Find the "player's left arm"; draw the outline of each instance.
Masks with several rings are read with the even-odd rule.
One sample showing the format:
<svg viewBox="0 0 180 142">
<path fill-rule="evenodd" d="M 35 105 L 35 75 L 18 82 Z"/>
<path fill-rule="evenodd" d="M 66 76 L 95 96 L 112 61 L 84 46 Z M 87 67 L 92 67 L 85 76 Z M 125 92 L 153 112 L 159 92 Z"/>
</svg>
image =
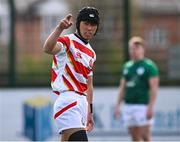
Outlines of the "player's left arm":
<svg viewBox="0 0 180 142">
<path fill-rule="evenodd" d="M 154 107 L 158 92 L 159 84 L 159 79 L 158 70 L 156 66 L 151 69 L 151 73 L 152 73 L 150 78 L 149 79 L 150 92 L 148 93 L 150 93 L 150 97 L 147 110 L 147 118 L 150 119 L 153 117 L 153 107 Z"/>
<path fill-rule="evenodd" d="M 87 126 L 86 130 L 89 131 L 91 131 L 92 130 L 94 126 L 93 115 L 93 76 L 88 76 L 87 87 L 86 93 L 87 93 L 88 108 L 88 115 L 87 122 Z"/>
<path fill-rule="evenodd" d="M 147 118 L 150 119 L 153 117 L 153 109 L 157 96 L 158 89 L 159 83 L 159 77 L 152 77 L 152 79 L 151 77 L 149 81 L 150 87 L 150 98 L 148 106 L 147 114 Z"/>
</svg>

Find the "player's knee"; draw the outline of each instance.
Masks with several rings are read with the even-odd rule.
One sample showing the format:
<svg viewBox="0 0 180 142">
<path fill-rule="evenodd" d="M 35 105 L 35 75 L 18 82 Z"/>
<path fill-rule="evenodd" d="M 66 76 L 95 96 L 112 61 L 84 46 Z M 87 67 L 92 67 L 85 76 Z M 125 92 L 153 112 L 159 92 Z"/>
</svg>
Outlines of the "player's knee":
<svg viewBox="0 0 180 142">
<path fill-rule="evenodd" d="M 69 141 L 88 141 L 87 135 L 85 130 L 82 130 L 78 131 L 69 136 L 68 142 Z"/>
</svg>

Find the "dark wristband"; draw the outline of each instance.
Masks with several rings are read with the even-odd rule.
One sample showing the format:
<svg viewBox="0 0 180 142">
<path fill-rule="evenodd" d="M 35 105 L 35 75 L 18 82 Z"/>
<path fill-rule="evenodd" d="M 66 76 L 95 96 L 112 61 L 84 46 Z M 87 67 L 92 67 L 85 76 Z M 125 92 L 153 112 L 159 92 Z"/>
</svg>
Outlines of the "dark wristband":
<svg viewBox="0 0 180 142">
<path fill-rule="evenodd" d="M 90 104 L 90 112 L 93 113 L 93 106 L 94 105 Z"/>
</svg>

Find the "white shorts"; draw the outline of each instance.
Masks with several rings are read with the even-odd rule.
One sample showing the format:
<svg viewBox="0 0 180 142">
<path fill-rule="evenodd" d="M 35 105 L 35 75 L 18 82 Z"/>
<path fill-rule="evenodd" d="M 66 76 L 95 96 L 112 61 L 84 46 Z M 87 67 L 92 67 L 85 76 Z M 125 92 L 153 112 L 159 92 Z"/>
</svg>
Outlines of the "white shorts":
<svg viewBox="0 0 180 142">
<path fill-rule="evenodd" d="M 86 127 L 87 119 L 88 105 L 87 101 L 86 96 L 81 95 L 76 93 L 77 92 L 70 91 L 65 92 L 61 93 L 55 102 L 54 107 L 54 116 L 55 122 L 58 128 L 59 133 L 61 133 L 63 129 L 64 130 L 71 128 L 84 128 Z"/>
<path fill-rule="evenodd" d="M 153 123 L 153 118 L 149 120 L 146 117 L 147 107 L 148 106 L 144 105 L 139 104 L 141 105 L 134 104 L 136 105 L 132 104 L 125 104 L 123 107 L 122 111 L 122 115 L 125 126 L 129 127 L 130 126 L 139 126 L 152 125 Z"/>
</svg>

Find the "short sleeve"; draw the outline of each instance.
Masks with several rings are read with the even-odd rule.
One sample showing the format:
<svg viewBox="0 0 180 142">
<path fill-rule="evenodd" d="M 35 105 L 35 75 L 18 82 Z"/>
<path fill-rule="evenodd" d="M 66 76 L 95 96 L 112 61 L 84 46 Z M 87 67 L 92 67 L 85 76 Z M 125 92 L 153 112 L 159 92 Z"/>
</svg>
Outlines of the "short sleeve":
<svg viewBox="0 0 180 142">
<path fill-rule="evenodd" d="M 159 73 L 157 65 L 153 62 L 152 61 L 150 65 L 149 63 L 149 70 L 148 68 L 149 73 L 149 77 L 154 77 L 159 76 Z"/>
<path fill-rule="evenodd" d="M 65 36 L 61 36 L 63 37 L 59 37 L 57 41 L 58 44 L 63 44 L 64 46 L 62 47 L 65 47 L 66 51 L 68 51 L 70 47 L 70 41 L 69 37 Z"/>
<path fill-rule="evenodd" d="M 56 43 L 61 46 L 62 47 L 63 47 L 57 54 L 61 55 L 62 54 L 66 52 L 66 47 L 63 43 L 59 42 Z"/>
<path fill-rule="evenodd" d="M 128 74 L 128 69 L 132 64 L 132 62 L 131 61 L 127 61 L 122 67 L 121 78 L 124 79 L 125 79 L 127 74 Z"/>
<path fill-rule="evenodd" d="M 88 75 L 89 76 L 93 76 L 93 71 L 90 71 Z"/>
<path fill-rule="evenodd" d="M 93 76 L 94 67 L 96 59 L 96 55 L 95 55 L 93 60 L 90 61 L 90 65 L 91 69 L 89 73 L 88 72 L 88 76 Z"/>
</svg>

